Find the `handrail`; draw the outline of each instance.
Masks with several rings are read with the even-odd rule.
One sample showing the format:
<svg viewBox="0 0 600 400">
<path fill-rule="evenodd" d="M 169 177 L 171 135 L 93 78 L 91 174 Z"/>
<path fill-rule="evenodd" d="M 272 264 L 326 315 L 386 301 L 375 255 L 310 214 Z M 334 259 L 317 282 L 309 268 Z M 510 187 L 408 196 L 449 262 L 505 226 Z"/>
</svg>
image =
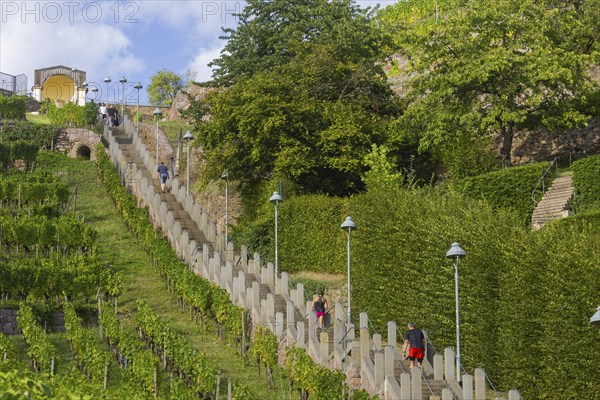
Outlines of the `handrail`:
<svg viewBox="0 0 600 400">
<path fill-rule="evenodd" d="M 550 171 L 553 166 L 557 166 L 557 161 L 558 157 L 555 157 L 551 162 L 550 164 L 541 176 L 540 179 L 534 188 L 531 195 L 532 200 L 535 206 L 539 203 L 535 198 L 535 194 L 539 189 L 541 185 L 542 194 L 546 193 L 545 192 L 545 179 L 547 175 Z"/>
</svg>

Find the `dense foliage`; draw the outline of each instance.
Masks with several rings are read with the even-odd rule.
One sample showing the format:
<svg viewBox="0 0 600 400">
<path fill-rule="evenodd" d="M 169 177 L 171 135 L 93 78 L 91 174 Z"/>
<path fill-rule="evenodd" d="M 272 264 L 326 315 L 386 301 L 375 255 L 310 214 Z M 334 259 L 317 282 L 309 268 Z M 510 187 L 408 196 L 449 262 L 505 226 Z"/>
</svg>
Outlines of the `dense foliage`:
<svg viewBox="0 0 600 400">
<path fill-rule="evenodd" d="M 148 97 L 151 104 L 165 106 L 171 106 L 178 91 L 180 91 L 184 86 L 182 77 L 174 72 L 169 70 L 164 69 L 159 71 L 151 77 L 151 82 L 147 87 Z"/>
<path fill-rule="evenodd" d="M 537 202 L 541 199 L 542 194 L 540 179 L 550 163 L 543 162 L 528 164 L 523 166 L 505 169 L 451 182 L 451 188 L 470 197 L 486 201 L 495 208 L 510 208 L 517 212 L 523 224 L 529 224 L 532 213 L 536 204 L 532 197 L 535 188 L 539 189 L 535 194 Z M 547 182 L 551 179 L 551 175 L 546 177 Z"/>
<path fill-rule="evenodd" d="M 597 28 L 600 6 L 599 0 L 588 0 L 570 3 L 551 0 L 489 0 L 441 2 L 441 13 L 435 13 L 437 0 L 421 0 L 399 3 L 380 12 L 385 28 L 393 32 L 399 51 L 408 61 L 398 66 L 397 71 L 405 79 L 407 108 L 401 120 L 400 136 L 417 136 L 422 149 L 457 143 L 470 143 L 465 139 L 472 135 L 485 136 L 498 133 L 503 139 L 501 153 L 506 162 L 510 163 L 513 136 L 516 130 L 543 125 L 551 129 L 566 129 L 585 126 L 592 115 L 597 114 L 600 86 L 591 78 L 590 67 L 600 61 L 600 34 Z"/>
<path fill-rule="evenodd" d="M 380 144 L 384 141 L 389 123 L 401 110 L 386 80 L 379 60 L 384 57 L 387 37 L 374 27 L 372 11 L 361 10 L 349 1 L 297 0 L 292 2 L 279 0 L 273 2 L 251 1 L 245 9 L 236 30 L 225 30 L 229 35 L 226 47 L 220 58 L 214 62 L 216 82 L 226 85 L 212 91 L 204 98 L 193 103 L 187 115 L 193 122 L 198 133 L 196 143 L 202 146 L 205 155 L 201 176 L 204 181 L 221 177 L 223 165 L 227 165 L 230 176 L 244 184 L 254 184 L 273 175 L 288 179 L 307 191 L 335 194 L 350 193 L 362 188 L 361 176 L 365 169 L 363 159 L 370 152 L 372 143 Z"/>
<path fill-rule="evenodd" d="M 25 120 L 26 112 L 27 110 L 28 98 L 24 96 L 4 96 L 0 94 L 0 120 L 4 119 L 7 120 Z"/>
<path fill-rule="evenodd" d="M 41 111 L 46 112 L 51 123 L 55 125 L 67 125 L 84 128 L 93 127 L 97 122 L 99 114 L 98 113 L 98 108 L 95 102 L 86 103 L 83 107 L 71 102 L 67 103 L 62 107 L 57 106 L 48 99 L 42 106 Z"/>
<path fill-rule="evenodd" d="M 572 164 L 573 174 L 573 183 L 576 193 L 573 206 L 577 212 L 600 209 L 600 191 L 597 189 L 600 188 L 600 156 L 596 155 L 579 160 Z"/>
</svg>

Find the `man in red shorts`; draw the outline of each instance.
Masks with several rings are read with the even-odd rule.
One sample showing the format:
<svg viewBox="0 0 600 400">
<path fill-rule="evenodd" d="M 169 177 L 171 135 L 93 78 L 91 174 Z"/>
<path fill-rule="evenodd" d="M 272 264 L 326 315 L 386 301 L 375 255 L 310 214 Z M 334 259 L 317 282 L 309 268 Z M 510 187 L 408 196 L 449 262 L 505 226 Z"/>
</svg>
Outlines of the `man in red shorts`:
<svg viewBox="0 0 600 400">
<path fill-rule="evenodd" d="M 405 336 L 403 347 L 403 356 L 406 357 L 407 355 L 407 347 L 408 349 L 408 358 L 410 361 L 410 368 L 413 368 L 415 359 L 416 359 L 418 365 L 422 370 L 422 361 L 424 357 L 424 352 L 426 344 L 426 340 L 423 332 L 419 329 L 415 329 L 415 324 L 411 322 L 408 325 L 408 330 Z"/>
</svg>

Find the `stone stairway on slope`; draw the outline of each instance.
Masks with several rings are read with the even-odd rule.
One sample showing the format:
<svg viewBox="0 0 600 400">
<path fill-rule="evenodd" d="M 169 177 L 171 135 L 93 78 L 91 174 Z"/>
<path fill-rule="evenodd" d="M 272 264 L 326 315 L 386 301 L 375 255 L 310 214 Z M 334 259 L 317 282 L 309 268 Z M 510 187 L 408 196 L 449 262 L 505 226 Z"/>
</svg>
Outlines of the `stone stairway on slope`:
<svg viewBox="0 0 600 400">
<path fill-rule="evenodd" d="M 555 179 L 550 187 L 544 194 L 541 201 L 537 205 L 532 214 L 532 228 L 535 230 L 541 229 L 547 222 L 561 218 L 569 215 L 567 208 L 568 202 L 573 195 L 574 191 L 572 183 L 572 177 L 568 174 Z"/>
<path fill-rule="evenodd" d="M 154 171 L 149 171 L 140 155 L 134 147 L 132 137 L 122 127 L 112 127 L 110 131 L 126 159 L 128 163 L 132 163 L 135 167 L 148 181 L 152 183 L 161 200 L 165 202 L 168 210 L 172 212 L 175 220 L 179 222 L 182 228 L 187 231 L 191 239 L 195 240 L 199 243 L 208 244 L 210 254 L 212 255 L 214 251 L 214 246 L 206 237 L 200 228 L 173 194 L 167 191 L 163 194 L 160 190 L 160 184 L 158 174 Z M 285 318 L 286 300 L 279 294 L 275 294 L 274 290 L 268 285 L 261 282 L 259 277 L 244 270 L 246 287 L 251 287 L 254 281 L 258 281 L 260 285 L 260 300 L 266 299 L 269 294 L 273 294 L 274 298 L 275 312 L 284 312 L 284 327 L 287 323 Z M 233 275 L 237 276 L 242 269 L 241 263 L 235 263 L 233 269 Z M 296 311 L 296 320 L 308 319 L 307 315 L 301 315 Z M 329 334 L 330 348 L 333 346 L 333 334 Z M 305 331 L 306 341 L 308 339 L 309 330 Z"/>
<path fill-rule="evenodd" d="M 111 128 L 110 131 L 123 154 L 128 164 L 135 168 L 153 185 L 156 192 L 165 203 L 168 210 L 172 212 L 174 219 L 178 221 L 183 229 L 187 231 L 190 237 L 199 243 L 208 244 L 211 256 L 215 251 L 214 246 L 206 237 L 200 228 L 178 200 L 175 195 L 169 192 L 161 193 L 157 171 L 150 171 L 144 163 L 143 159 L 133 144 L 132 136 L 121 128 Z M 286 314 L 286 300 L 281 294 L 275 294 L 275 290 L 271 285 L 261 282 L 260 274 L 249 273 L 247 268 L 243 268 L 241 262 L 235 262 L 233 268 L 233 275 L 237 276 L 243 269 L 245 278 L 245 287 L 251 287 L 255 281 L 259 284 L 259 296 L 260 300 L 266 300 L 269 295 L 273 296 L 275 313 L 281 312 L 284 318 L 283 325 L 287 327 Z M 423 400 L 429 399 L 432 394 L 440 395 L 443 388 L 447 387 L 447 382 L 443 380 L 439 381 L 433 379 L 433 376 L 427 375 L 423 381 L 421 390 Z M 333 349 L 336 341 L 334 337 L 335 306 L 328 310 L 326 324 L 327 340 L 329 349 Z M 396 363 L 394 374 L 398 380 L 401 373 L 409 371 L 408 361 L 399 359 Z M 298 308 L 295 314 L 295 321 L 310 320 L 309 315 L 313 313 L 308 309 L 306 315 L 302 315 Z M 311 331 L 310 327 L 304 331 L 305 343 L 307 343 Z M 321 340 L 320 330 L 316 330 L 316 339 Z"/>
</svg>

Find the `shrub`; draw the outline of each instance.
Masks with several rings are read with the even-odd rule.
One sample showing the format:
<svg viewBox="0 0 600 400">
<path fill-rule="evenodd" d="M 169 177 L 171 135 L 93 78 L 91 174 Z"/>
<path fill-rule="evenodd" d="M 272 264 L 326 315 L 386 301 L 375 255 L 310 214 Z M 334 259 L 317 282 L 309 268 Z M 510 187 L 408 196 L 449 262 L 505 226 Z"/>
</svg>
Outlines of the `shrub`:
<svg viewBox="0 0 600 400">
<path fill-rule="evenodd" d="M 6 96 L 0 95 L 0 119 L 17 120 L 24 120 L 26 114 L 28 98 L 24 96 Z"/>
<path fill-rule="evenodd" d="M 572 164 L 573 176 L 573 183 L 576 192 L 576 196 L 572 204 L 575 209 L 579 212 L 589 210 L 600 209 L 600 155 L 596 155 L 579 160 Z"/>
</svg>

